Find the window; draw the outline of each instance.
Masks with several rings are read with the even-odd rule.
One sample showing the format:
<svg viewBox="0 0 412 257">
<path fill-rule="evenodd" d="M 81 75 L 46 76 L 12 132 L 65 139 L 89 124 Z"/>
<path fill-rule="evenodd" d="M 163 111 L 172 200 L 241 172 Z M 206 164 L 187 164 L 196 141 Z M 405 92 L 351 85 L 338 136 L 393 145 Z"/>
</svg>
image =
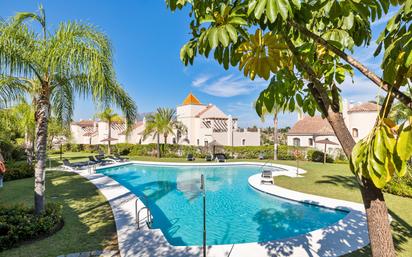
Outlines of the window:
<svg viewBox="0 0 412 257">
<path fill-rule="evenodd" d="M 200 145 L 200 141 L 201 140 L 197 139 L 197 145 Z"/>
<path fill-rule="evenodd" d="M 353 128 L 352 131 L 352 136 L 355 138 L 359 137 L 358 136 L 358 129 L 357 128 Z"/>
<path fill-rule="evenodd" d="M 208 146 L 208 141 L 206 139 L 204 142 L 205 147 L 206 146 Z"/>
<path fill-rule="evenodd" d="M 309 138 L 309 146 L 313 146 L 313 138 Z"/>
<path fill-rule="evenodd" d="M 242 146 L 245 146 L 246 144 L 246 139 L 242 139 Z"/>
<path fill-rule="evenodd" d="M 176 139 L 177 138 L 173 137 L 173 144 L 176 144 Z"/>
<path fill-rule="evenodd" d="M 298 138 L 294 138 L 293 141 L 293 145 L 296 146 L 300 146 L 300 139 Z"/>
</svg>

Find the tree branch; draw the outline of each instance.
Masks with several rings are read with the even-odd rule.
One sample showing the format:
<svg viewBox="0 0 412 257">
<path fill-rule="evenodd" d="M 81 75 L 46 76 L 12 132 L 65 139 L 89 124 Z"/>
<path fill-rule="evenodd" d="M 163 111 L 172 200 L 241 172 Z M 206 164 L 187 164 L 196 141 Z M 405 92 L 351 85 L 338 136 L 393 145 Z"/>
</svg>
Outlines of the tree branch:
<svg viewBox="0 0 412 257">
<path fill-rule="evenodd" d="M 317 43 L 323 46 L 337 55 L 343 59 L 349 64 L 358 70 L 375 84 L 387 92 L 391 90 L 395 97 L 406 106 L 412 110 L 412 99 L 397 88 L 393 85 L 385 81 L 372 71 L 351 56 L 347 54 L 343 51 L 332 45 L 327 42 L 326 40 L 312 32 L 303 26 L 293 21 L 289 21 L 290 25 L 296 28 L 303 34 L 308 37 L 313 39 Z"/>
</svg>

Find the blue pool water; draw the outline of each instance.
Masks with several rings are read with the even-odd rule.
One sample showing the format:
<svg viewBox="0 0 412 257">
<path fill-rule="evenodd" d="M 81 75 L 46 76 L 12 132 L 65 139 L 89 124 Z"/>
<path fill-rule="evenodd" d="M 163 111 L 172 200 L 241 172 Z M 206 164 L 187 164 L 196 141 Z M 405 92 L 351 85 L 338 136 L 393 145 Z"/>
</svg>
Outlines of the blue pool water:
<svg viewBox="0 0 412 257">
<path fill-rule="evenodd" d="M 131 164 L 97 171 L 114 179 L 140 197 L 150 209 L 154 218 L 152 227 L 161 229 L 168 241 L 174 246 L 202 245 L 202 204 L 200 186 L 200 176 L 204 173 L 206 188 L 207 222 L 207 245 L 242 243 L 247 242 L 262 242 L 290 237 L 321 228 L 336 222 L 344 217 L 348 213 L 341 211 L 333 210 L 312 205 L 300 203 L 273 196 L 254 190 L 248 183 L 248 177 L 259 172 L 261 167 L 248 165 L 218 166 L 157 166 Z"/>
</svg>

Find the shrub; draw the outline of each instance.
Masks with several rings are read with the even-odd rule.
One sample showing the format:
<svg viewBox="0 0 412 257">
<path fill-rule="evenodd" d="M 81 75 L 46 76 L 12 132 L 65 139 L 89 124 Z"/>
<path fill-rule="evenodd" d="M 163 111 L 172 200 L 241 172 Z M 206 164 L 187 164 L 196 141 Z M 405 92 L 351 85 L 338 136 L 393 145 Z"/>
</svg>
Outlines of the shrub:
<svg viewBox="0 0 412 257">
<path fill-rule="evenodd" d="M 308 160 L 310 160 L 314 162 L 323 162 L 324 160 L 324 153 L 321 151 L 313 149 L 309 149 L 311 150 L 308 150 L 307 155 L 306 154 Z M 334 161 L 334 160 L 328 153 L 326 156 L 326 162 L 329 163 L 333 163 Z"/>
<path fill-rule="evenodd" d="M 0 251 L 11 248 L 22 242 L 29 240 L 37 239 L 40 237 L 47 236 L 53 233 L 59 229 L 63 223 L 62 212 L 62 207 L 59 205 L 51 203 L 46 205 L 45 212 L 38 216 L 34 216 L 34 209 L 22 206 L 5 207 L 5 206 L 0 207 Z"/>
<path fill-rule="evenodd" d="M 412 198 L 412 171 L 410 167 L 407 174 L 403 177 L 399 177 L 395 175 L 391 181 L 384 187 L 383 191 L 388 193 L 405 197 L 409 197 Z"/>
<path fill-rule="evenodd" d="M 2 153 L 2 154 L 6 161 L 16 161 L 25 160 L 26 158 L 26 153 L 24 147 L 21 145 L 12 144 L 11 142 L 4 141 L 0 141 L 0 149 Z"/>
<path fill-rule="evenodd" d="M 7 170 L 4 174 L 4 181 L 8 181 L 25 178 L 32 177 L 34 177 L 34 166 L 30 165 L 25 162 L 22 161 L 18 162 L 10 162 L 6 163 L 6 166 Z"/>
</svg>

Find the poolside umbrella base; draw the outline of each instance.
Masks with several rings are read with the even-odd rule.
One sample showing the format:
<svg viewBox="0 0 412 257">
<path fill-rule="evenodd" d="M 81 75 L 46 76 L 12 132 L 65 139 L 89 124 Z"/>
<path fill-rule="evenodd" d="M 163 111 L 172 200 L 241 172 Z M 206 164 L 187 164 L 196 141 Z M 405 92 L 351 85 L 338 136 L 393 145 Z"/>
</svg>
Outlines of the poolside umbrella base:
<svg viewBox="0 0 412 257">
<path fill-rule="evenodd" d="M 328 138 L 325 139 L 317 141 L 315 141 L 315 143 L 324 144 L 324 160 L 323 162 L 325 165 L 326 161 L 327 154 L 326 151 L 328 143 L 330 145 L 339 145 L 339 144 L 329 140 Z"/>
</svg>

